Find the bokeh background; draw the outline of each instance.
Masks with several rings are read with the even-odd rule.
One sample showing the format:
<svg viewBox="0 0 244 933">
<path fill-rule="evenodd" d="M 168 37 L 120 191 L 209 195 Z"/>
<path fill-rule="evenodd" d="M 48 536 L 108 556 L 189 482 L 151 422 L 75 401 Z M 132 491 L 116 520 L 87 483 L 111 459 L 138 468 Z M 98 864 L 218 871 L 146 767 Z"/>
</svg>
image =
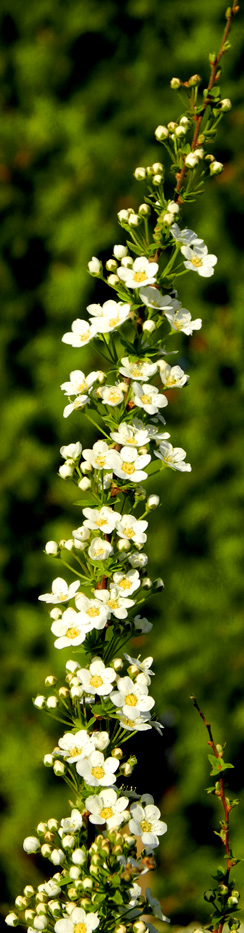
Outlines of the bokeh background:
<svg viewBox="0 0 244 933">
<path fill-rule="evenodd" d="M 62 335 L 90 301 L 109 297 L 85 271 L 92 254 L 106 260 L 123 237 L 115 216 L 119 208 L 139 205 L 144 192 L 132 176 L 135 166 L 162 159 L 163 150 L 154 140 L 154 126 L 177 118 L 184 112 L 169 84 L 172 75 L 186 79 L 197 71 L 208 81 L 208 53 L 218 49 L 224 14 L 224 0 L 121 0 L 20 0 L 2 0 L 0 12 L 1 45 L 0 274 L 2 297 L 1 336 L 1 525 L 2 609 L 1 640 L 2 741 L 0 747 L 1 802 L 1 874 L 3 902 L 11 902 L 27 881 L 42 881 L 46 866 L 43 860 L 23 855 L 22 840 L 42 819 L 67 813 L 67 789 L 42 764 L 42 756 L 53 748 L 60 730 L 32 706 L 31 697 L 43 691 L 44 676 L 61 671 L 70 652 L 54 652 L 47 611 L 36 600 L 57 573 L 57 566 L 42 553 L 46 540 L 68 536 L 77 524 L 73 488 L 57 477 L 60 445 L 79 439 L 87 444 L 96 440 L 78 412 L 64 422 L 60 384 L 74 367 L 88 371 L 99 363 L 90 347 L 81 354 L 60 343 Z M 140 651 L 156 656 L 155 693 L 158 713 L 166 727 L 162 741 L 147 733 L 147 753 L 143 740 L 137 777 L 138 788 L 153 792 L 170 830 L 161 845 L 160 865 L 153 887 L 172 923 L 206 922 L 209 912 L 202 896 L 221 857 L 218 839 L 213 834 L 222 815 L 216 802 L 203 791 L 209 783 L 205 729 L 188 699 L 194 691 L 212 724 L 216 741 L 228 741 L 227 759 L 236 762 L 230 781 L 234 796 L 241 797 L 241 807 L 232 814 L 234 852 L 243 859 L 244 672 L 243 613 L 243 342 L 243 203 L 244 181 L 243 146 L 243 10 L 233 28 L 231 50 L 223 61 L 222 97 L 231 97 L 234 106 L 221 125 L 213 152 L 225 165 L 225 173 L 207 182 L 205 195 L 185 210 L 183 225 L 192 226 L 219 258 L 214 277 L 205 281 L 190 274 L 182 279 L 181 300 L 194 316 L 203 316 L 203 329 L 189 340 L 183 337 L 179 360 L 191 377 L 188 389 L 173 393 L 166 417 L 173 443 L 185 447 L 194 472 L 184 476 L 166 470 L 161 481 L 162 508 L 151 516 L 150 574 L 164 576 L 165 590 L 149 607 L 156 624 L 149 639 L 140 641 Z M 236 869 L 236 882 L 243 885 L 242 862 Z"/>
</svg>

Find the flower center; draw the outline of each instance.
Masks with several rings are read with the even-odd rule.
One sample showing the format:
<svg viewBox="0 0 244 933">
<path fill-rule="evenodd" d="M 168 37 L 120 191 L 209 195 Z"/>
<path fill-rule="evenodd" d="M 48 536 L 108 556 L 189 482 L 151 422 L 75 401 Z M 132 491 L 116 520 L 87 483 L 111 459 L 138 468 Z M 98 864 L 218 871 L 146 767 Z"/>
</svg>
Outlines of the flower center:
<svg viewBox="0 0 244 933">
<path fill-rule="evenodd" d="M 103 683 L 103 682 L 102 678 L 98 675 L 93 675 L 90 679 L 90 686 L 96 688 L 100 687 Z"/>
<path fill-rule="evenodd" d="M 92 607 L 88 610 L 87 611 L 87 615 L 91 617 L 95 617 L 99 616 L 100 612 L 100 610 L 96 607 Z"/>
<path fill-rule="evenodd" d="M 150 396 L 145 394 L 143 395 L 141 395 L 141 402 L 143 402 L 143 404 L 150 404 L 152 400 Z"/>
<path fill-rule="evenodd" d="M 127 527 L 126 529 L 125 527 L 124 534 L 125 534 L 128 539 L 129 537 L 129 539 L 134 537 L 134 532 L 135 534 L 133 527 Z"/>
<path fill-rule="evenodd" d="M 103 519 L 101 518 L 96 520 L 96 524 L 98 527 L 102 527 L 105 523 L 106 524 L 107 519 Z"/>
<path fill-rule="evenodd" d="M 131 586 L 129 581 L 124 577 L 118 582 L 118 586 L 124 590 L 130 590 L 130 586 Z"/>
<path fill-rule="evenodd" d="M 80 630 L 77 628 L 72 627 L 66 630 L 65 637 L 69 638 L 70 639 L 75 639 L 80 634 Z"/>
<path fill-rule="evenodd" d="M 87 933 L 87 927 L 85 923 L 80 922 L 74 926 L 74 933 Z"/>
<path fill-rule="evenodd" d="M 103 768 L 98 766 L 93 768 L 92 769 L 92 775 L 98 780 L 102 779 L 104 776 L 105 772 Z"/>
<path fill-rule="evenodd" d="M 80 332 L 79 337 L 81 341 L 82 342 L 87 341 L 85 340 L 89 339 L 90 334 L 88 329 L 85 333 L 81 333 Z"/>
<path fill-rule="evenodd" d="M 76 399 L 73 404 L 74 405 L 74 409 L 76 409 L 80 407 L 83 407 L 84 403 L 83 401 L 82 403 L 79 397 L 77 398 Z"/>
<path fill-rule="evenodd" d="M 119 605 L 119 601 L 114 599 L 109 599 L 107 603 L 108 606 L 112 609 L 116 609 Z"/>
<path fill-rule="evenodd" d="M 151 824 L 145 819 L 141 821 L 140 826 L 142 830 L 142 832 L 151 832 Z"/>
<path fill-rule="evenodd" d="M 111 390 L 108 397 L 109 399 L 110 400 L 114 402 L 119 402 L 120 400 L 120 392 L 117 390 Z"/>
<path fill-rule="evenodd" d="M 77 747 L 74 746 L 74 747 L 68 750 L 69 756 L 70 757 L 75 757 L 81 754 L 82 750 L 81 748 Z"/>
<path fill-rule="evenodd" d="M 202 260 L 199 258 L 201 257 L 193 256 L 192 261 L 191 259 L 192 264 L 196 267 L 200 267 L 202 264 Z"/>
<path fill-rule="evenodd" d="M 96 464 L 97 466 L 102 468 L 104 466 L 105 462 L 105 456 L 101 455 L 98 455 L 96 458 Z"/>
<path fill-rule="evenodd" d="M 109 319 L 110 326 L 114 327 L 118 325 L 120 322 L 120 318 L 118 314 L 117 317 Z"/>
<path fill-rule="evenodd" d="M 122 464 L 123 472 L 129 475 L 133 474 L 135 470 L 134 463 L 128 462 L 124 462 L 123 460 Z"/>
<path fill-rule="evenodd" d="M 127 705 L 133 707 L 137 705 L 137 699 L 135 695 L 131 694 L 130 694 L 125 697 L 126 706 Z"/>
<path fill-rule="evenodd" d="M 79 383 L 76 387 L 78 392 L 82 392 L 83 390 L 87 388 L 87 384 L 85 380 L 84 382 Z"/>
<path fill-rule="evenodd" d="M 100 812 L 100 816 L 105 820 L 107 820 L 113 816 L 113 811 L 111 807 L 104 807 Z"/>
<path fill-rule="evenodd" d="M 140 283 L 146 280 L 147 278 L 147 273 L 141 271 L 137 271 L 139 272 L 134 273 L 134 278 L 135 282 Z"/>
</svg>

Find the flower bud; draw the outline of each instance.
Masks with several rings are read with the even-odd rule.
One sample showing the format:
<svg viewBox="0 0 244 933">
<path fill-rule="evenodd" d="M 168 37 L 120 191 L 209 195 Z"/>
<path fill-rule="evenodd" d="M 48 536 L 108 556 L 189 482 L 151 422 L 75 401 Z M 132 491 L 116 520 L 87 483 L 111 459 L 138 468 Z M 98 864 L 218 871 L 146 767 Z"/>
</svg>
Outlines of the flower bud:
<svg viewBox="0 0 244 933">
<path fill-rule="evenodd" d="M 131 267 L 133 264 L 133 260 L 131 256 L 125 256 L 127 257 L 123 257 L 121 261 L 121 265 L 126 268 Z"/>
<path fill-rule="evenodd" d="M 74 865 L 70 867 L 70 869 L 69 874 L 71 879 L 74 880 L 78 880 L 80 876 L 80 868 L 77 866 Z"/>
<path fill-rule="evenodd" d="M 53 765 L 53 758 L 52 754 L 46 754 L 43 759 L 43 762 L 45 767 L 52 767 Z"/>
<path fill-rule="evenodd" d="M 128 210 L 123 209 L 119 211 L 117 215 L 119 223 L 123 224 L 127 224 L 128 222 L 128 216 L 129 218 Z"/>
<path fill-rule="evenodd" d="M 94 883 L 92 878 L 88 877 L 87 877 L 82 880 L 82 885 L 84 889 L 85 890 L 91 890 L 93 886 Z"/>
<path fill-rule="evenodd" d="M 133 925 L 133 933 L 145 933 L 146 929 L 146 926 L 144 922 L 140 920 L 137 920 Z"/>
<path fill-rule="evenodd" d="M 121 538 L 120 538 L 117 543 L 117 547 L 119 551 L 124 551 L 128 552 L 129 551 L 131 546 L 130 542 L 126 537 L 125 539 Z"/>
<path fill-rule="evenodd" d="M 198 158 L 196 154 L 192 152 L 187 155 L 185 161 L 185 165 L 190 168 L 194 168 L 198 163 Z"/>
<path fill-rule="evenodd" d="M 59 475 L 64 479 L 69 478 L 73 476 L 74 469 L 74 465 L 73 461 L 67 461 L 59 467 Z"/>
<path fill-rule="evenodd" d="M 113 249 L 113 253 L 114 255 L 117 260 L 121 260 L 123 258 L 127 255 L 127 247 L 123 245 L 119 244 L 116 244 Z"/>
<path fill-rule="evenodd" d="M 58 693 L 60 698 L 65 698 L 65 699 L 69 696 L 69 692 L 68 688 L 64 687 L 59 688 L 59 689 Z"/>
<path fill-rule="evenodd" d="M 111 753 L 111 756 L 119 760 L 121 760 L 123 756 L 123 752 L 121 748 L 119 747 L 117 747 L 113 749 Z"/>
<path fill-rule="evenodd" d="M 63 776 L 65 772 L 65 767 L 63 763 L 58 760 L 55 760 L 53 766 L 54 774 L 55 772 L 56 776 Z"/>
<path fill-rule="evenodd" d="M 146 176 L 146 170 L 144 167 L 140 166 L 135 169 L 134 176 L 137 180 L 144 180 Z"/>
<path fill-rule="evenodd" d="M 50 686 L 55 686 L 57 682 L 57 678 L 53 675 L 48 675 L 45 679 L 45 685 Z"/>
<path fill-rule="evenodd" d="M 218 161 L 214 160 L 210 165 L 210 174 L 213 175 L 218 174 L 222 172 L 224 167 L 222 163 Z"/>
<path fill-rule="evenodd" d="M 115 274 L 110 274 L 107 279 L 107 283 L 112 287 L 115 287 L 120 282 L 119 277 Z"/>
<path fill-rule="evenodd" d="M 57 697 L 53 695 L 52 695 L 47 699 L 46 704 L 47 708 L 49 709 L 53 709 L 57 708 L 59 702 Z"/>
<path fill-rule="evenodd" d="M 82 491 L 85 491 L 91 487 L 91 480 L 88 479 L 85 475 L 81 481 L 79 481 L 78 486 Z"/>
<path fill-rule="evenodd" d="M 45 696 L 41 695 L 37 695 L 33 702 L 36 707 L 41 709 L 45 706 L 46 700 Z"/>
<path fill-rule="evenodd" d="M 33 836 L 29 836 L 24 839 L 23 843 L 23 847 L 24 851 L 28 854 L 32 854 L 34 853 L 40 849 L 40 843 L 38 838 Z"/>
<path fill-rule="evenodd" d="M 159 496 L 155 494 L 154 496 L 153 494 L 149 496 L 146 503 L 146 507 L 148 510 L 152 510 L 157 508 L 160 502 L 160 500 Z"/>
<path fill-rule="evenodd" d="M 168 128 L 169 132 L 174 133 L 178 125 L 175 121 L 170 121 L 168 124 Z"/>
<path fill-rule="evenodd" d="M 84 851 L 80 848 L 76 848 L 72 853 L 72 862 L 76 865 L 83 865 L 86 857 Z"/>
<path fill-rule="evenodd" d="M 231 103 L 230 99 L 222 99 L 220 102 L 220 106 L 222 111 L 225 112 L 229 111 L 232 107 L 232 103 Z"/>
<path fill-rule="evenodd" d="M 160 591 L 161 590 L 164 588 L 164 583 L 163 579 L 159 577 L 160 578 L 156 578 L 153 582 L 153 588 Z"/>
<path fill-rule="evenodd" d="M 61 906 L 59 902 L 60 901 L 50 900 L 48 905 L 49 909 L 54 917 L 58 917 L 62 911 L 62 910 Z"/>
<path fill-rule="evenodd" d="M 96 276 L 101 274 L 102 270 L 102 263 L 98 258 L 93 256 L 91 260 L 88 263 L 88 269 L 90 273 L 91 274 Z"/>
<path fill-rule="evenodd" d="M 197 73 L 189 78 L 189 82 L 188 83 L 190 87 L 192 87 L 197 85 L 201 82 L 201 78 Z"/>
<path fill-rule="evenodd" d="M 142 584 L 143 588 L 148 589 L 150 589 L 152 586 L 152 582 L 151 578 L 147 577 L 145 577 L 142 582 Z"/>
<path fill-rule="evenodd" d="M 139 215 L 145 217 L 150 216 L 151 212 L 150 206 L 148 204 L 144 203 L 143 203 L 139 206 L 138 211 Z"/>
<path fill-rule="evenodd" d="M 144 322 L 143 323 L 142 328 L 143 332 L 150 334 L 153 333 L 153 332 L 156 327 L 154 321 L 148 319 Z"/>
<path fill-rule="evenodd" d="M 134 226 L 137 227 L 141 223 L 141 219 L 139 215 L 135 213 L 131 213 L 129 216 L 129 221 L 128 221 L 130 226 Z"/>
<path fill-rule="evenodd" d="M 179 78 L 173 77 L 170 82 L 170 85 L 172 89 L 178 89 L 181 85 L 182 82 L 181 82 Z"/>
<path fill-rule="evenodd" d="M 110 663 L 110 667 L 111 667 L 116 671 L 120 670 L 124 667 L 122 659 L 118 657 L 119 658 L 114 658 Z"/>
<path fill-rule="evenodd" d="M 37 830 L 38 834 L 42 835 L 46 832 L 47 828 L 47 823 L 41 822 L 37 825 Z"/>
<path fill-rule="evenodd" d="M 163 175 L 161 174 L 155 174 L 153 177 L 152 182 L 155 186 L 160 185 L 162 183 L 163 179 Z"/>
<path fill-rule="evenodd" d="M 61 865 L 64 860 L 65 856 L 65 853 L 61 850 L 63 849 L 53 849 L 50 857 L 51 861 L 54 865 Z"/>
<path fill-rule="evenodd" d="M 19 923 L 19 919 L 17 915 L 13 912 L 10 912 L 5 918 L 5 920 L 6 924 L 13 927 L 18 925 Z"/>
<path fill-rule="evenodd" d="M 125 925 L 124 924 L 120 924 L 115 927 L 115 933 L 127 933 L 127 929 Z"/>
<path fill-rule="evenodd" d="M 73 539 L 67 539 L 64 546 L 66 550 L 71 551 L 74 549 L 74 543 Z"/>
<path fill-rule="evenodd" d="M 232 895 L 227 899 L 227 903 L 228 907 L 236 907 L 238 904 L 238 898 Z"/>
<path fill-rule="evenodd" d="M 51 846 L 46 843 L 44 843 L 41 847 L 41 853 L 44 858 L 50 858 L 52 851 L 52 850 Z"/>
<path fill-rule="evenodd" d="M 34 918 L 35 915 L 35 911 L 30 909 L 27 909 L 25 912 L 25 920 L 28 922 L 32 922 Z"/>
<path fill-rule="evenodd" d="M 155 174 L 159 173 L 163 173 L 163 167 L 162 163 L 158 162 L 154 163 L 153 162 L 152 169 L 154 173 Z"/>
<path fill-rule="evenodd" d="M 132 773 L 133 769 L 133 768 L 129 762 L 126 762 L 120 766 L 120 770 L 121 772 L 124 776 L 128 776 Z"/>
<path fill-rule="evenodd" d="M 180 125 L 176 128 L 175 133 L 176 137 L 179 138 L 182 136 L 184 136 L 187 130 L 188 129 L 181 125 Z"/>
<path fill-rule="evenodd" d="M 35 895 L 35 890 L 33 886 L 27 884 L 24 889 L 24 893 L 25 897 L 30 898 Z"/>
<path fill-rule="evenodd" d="M 188 116 L 187 118 L 184 114 L 179 121 L 180 125 L 181 125 L 185 127 L 188 127 L 190 122 Z"/>
<path fill-rule="evenodd" d="M 34 929 L 39 930 L 37 931 L 42 931 L 47 927 L 48 923 L 47 917 L 43 916 L 35 916 L 33 922 Z"/>
<path fill-rule="evenodd" d="M 28 907 L 28 899 L 20 895 L 18 895 L 15 899 L 15 906 L 22 910 Z"/>
<path fill-rule="evenodd" d="M 45 546 L 45 550 L 46 554 L 52 556 L 57 557 L 59 553 L 59 548 L 57 542 L 51 540 L 47 542 Z"/>
<path fill-rule="evenodd" d="M 158 141 L 161 141 L 167 138 L 169 134 L 168 128 L 166 126 L 160 125 L 156 128 L 155 132 L 155 136 Z"/>
<path fill-rule="evenodd" d="M 110 258 L 112 259 L 107 260 L 106 265 L 106 270 L 110 272 L 116 272 L 117 268 L 117 264 L 118 265 L 115 259 L 114 258 Z"/>
</svg>

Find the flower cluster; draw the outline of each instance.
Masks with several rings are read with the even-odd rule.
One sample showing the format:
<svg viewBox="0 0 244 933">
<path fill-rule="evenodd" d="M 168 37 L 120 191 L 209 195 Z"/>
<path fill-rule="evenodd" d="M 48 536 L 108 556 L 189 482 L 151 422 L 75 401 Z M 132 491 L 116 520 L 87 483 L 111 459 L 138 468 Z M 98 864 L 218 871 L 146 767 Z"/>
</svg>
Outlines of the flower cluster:
<svg viewBox="0 0 244 933">
<path fill-rule="evenodd" d="M 35 708 L 44 709 L 65 725 L 56 747 L 44 756 L 44 764 L 65 780 L 75 799 L 69 816 L 59 822 L 54 818 L 38 825 L 35 836 L 27 836 L 24 842 L 25 853 L 39 853 L 60 870 L 36 890 L 29 884 L 15 902 L 16 911 L 7 915 L 6 924 L 27 926 L 28 933 L 45 930 L 56 933 L 92 933 L 97 929 L 119 933 L 151 933 L 155 929 L 142 918 L 151 914 L 162 921 L 167 919 L 148 888 L 143 896 L 139 876 L 154 866 L 153 854 L 167 828 L 151 795 L 145 792 L 141 797 L 126 783 L 136 764 L 135 755 L 124 753 L 124 745 L 138 732 L 156 728 L 161 734 L 162 726 L 154 720 L 154 699 L 150 692 L 153 658 L 132 657 L 122 651 L 129 639 L 150 631 L 152 622 L 140 614 L 148 595 L 164 587 L 161 579 L 152 581 L 147 572 L 146 546 L 150 512 L 161 504 L 157 493 L 147 494 L 144 483 L 167 467 L 180 473 L 192 471 L 184 449 L 171 443 L 164 416 L 174 393 L 187 385 L 189 378 L 169 347 L 178 332 L 185 338 L 201 328 L 202 321 L 181 305 L 177 290 L 177 277 L 193 272 L 204 278 L 212 277 L 217 259 L 193 230 L 180 227 L 180 209 L 185 199 L 200 192 L 204 171 L 218 172 L 212 156 L 206 156 L 195 129 L 200 127 L 197 99 L 198 75 L 183 84 L 191 97 L 190 107 L 177 123 L 156 127 L 156 139 L 173 152 L 177 187 L 165 197 L 163 163 L 135 169 L 135 178 L 148 181 L 145 199 L 136 212 L 131 208 L 119 210 L 118 219 L 123 230 L 131 235 L 128 244 L 115 244 L 104 270 L 102 262 L 94 255 L 88 265 L 89 273 L 107 284 L 116 297 L 86 306 L 87 317 L 74 320 L 62 341 L 74 348 L 84 348 L 93 340 L 95 352 L 103 361 L 103 370 L 74 369 L 61 387 L 65 395 L 64 419 L 81 409 L 95 429 L 94 442 L 87 448 L 80 440 L 61 447 L 60 478 L 71 481 L 77 486 L 82 519 L 67 539 L 46 542 L 46 555 L 63 562 L 74 579 L 56 575 L 49 592 L 39 596 L 39 600 L 50 606 L 51 629 L 56 649 L 69 648 L 74 653 L 66 665 L 65 683 L 60 685 L 54 675 L 48 675 L 44 684 L 52 692 L 35 697 Z M 205 129 L 206 141 L 215 118 L 214 109 L 225 111 L 215 94 L 213 107 Z M 179 79 L 172 79 L 172 88 L 181 86 Z"/>
</svg>

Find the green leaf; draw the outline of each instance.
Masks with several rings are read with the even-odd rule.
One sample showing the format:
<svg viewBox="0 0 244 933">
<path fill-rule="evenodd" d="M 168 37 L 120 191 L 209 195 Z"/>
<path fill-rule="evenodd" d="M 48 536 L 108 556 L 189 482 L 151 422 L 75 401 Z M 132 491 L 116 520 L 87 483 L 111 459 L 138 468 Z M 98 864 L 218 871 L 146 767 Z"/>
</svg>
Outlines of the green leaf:
<svg viewBox="0 0 244 933">
<path fill-rule="evenodd" d="M 99 502 L 100 501 L 91 495 L 86 495 L 86 494 L 81 496 L 79 500 L 75 501 L 73 504 L 79 507 L 80 507 L 87 506 L 85 507 L 94 506 L 98 506 Z"/>
</svg>

